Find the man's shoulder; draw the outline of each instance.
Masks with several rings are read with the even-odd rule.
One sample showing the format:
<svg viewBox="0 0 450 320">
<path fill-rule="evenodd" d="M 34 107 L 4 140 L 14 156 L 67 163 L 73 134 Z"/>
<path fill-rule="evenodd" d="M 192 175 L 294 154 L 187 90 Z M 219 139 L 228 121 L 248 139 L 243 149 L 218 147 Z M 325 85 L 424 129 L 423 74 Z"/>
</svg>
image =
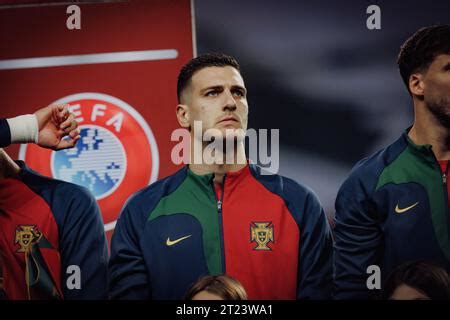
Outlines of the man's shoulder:
<svg viewBox="0 0 450 320">
<path fill-rule="evenodd" d="M 127 201 L 125 206 L 132 207 L 144 207 L 147 211 L 149 206 L 153 206 L 162 198 L 170 194 L 177 189 L 186 176 L 187 172 L 187 167 L 184 167 L 176 172 L 166 177 L 156 181 L 148 186 L 145 187 L 131 195 Z"/>
<path fill-rule="evenodd" d="M 51 211 L 53 217 L 60 228 L 66 225 L 76 225 L 81 226 L 85 222 L 89 221 L 89 227 L 95 226 L 91 223 L 93 218 L 99 223 L 101 223 L 100 211 L 96 200 L 92 193 L 85 187 L 73 183 L 44 176 L 26 167 L 24 163 L 20 163 L 21 169 L 20 180 L 38 196 L 45 201 Z M 71 228 L 60 229 L 60 235 Z"/>
<path fill-rule="evenodd" d="M 308 221 L 316 221 L 326 216 L 325 215 L 321 203 L 316 193 L 309 187 L 303 184 L 285 176 L 277 174 L 262 174 L 262 170 L 264 170 L 257 166 L 252 166 L 251 169 L 253 176 L 269 191 L 278 196 L 283 200 L 286 207 L 300 228 L 304 228 L 308 225 Z"/>
<path fill-rule="evenodd" d="M 87 188 L 73 183 L 44 176 L 39 173 L 34 171 L 26 166 L 24 163 L 20 163 L 21 168 L 20 179 L 24 183 L 31 189 L 49 203 L 59 200 L 62 202 L 67 202 L 72 200 L 76 200 L 82 203 L 88 200 L 91 201 L 95 201 L 95 198 Z"/>
<path fill-rule="evenodd" d="M 384 169 L 390 164 L 404 151 L 407 146 L 407 143 L 402 135 L 401 137 L 389 145 L 362 159 L 354 165 L 341 187 L 340 191 L 351 189 L 357 186 L 364 189 L 368 192 L 374 189 Z"/>
<path fill-rule="evenodd" d="M 288 200 L 292 198 L 302 199 L 306 199 L 311 197 L 317 199 L 315 192 L 309 187 L 288 177 L 278 174 L 274 174 L 264 170 L 264 169 L 259 166 L 251 164 L 250 169 L 254 178 L 260 182 L 263 186 L 271 192 L 278 195 L 284 199 L 284 200 Z"/>
</svg>

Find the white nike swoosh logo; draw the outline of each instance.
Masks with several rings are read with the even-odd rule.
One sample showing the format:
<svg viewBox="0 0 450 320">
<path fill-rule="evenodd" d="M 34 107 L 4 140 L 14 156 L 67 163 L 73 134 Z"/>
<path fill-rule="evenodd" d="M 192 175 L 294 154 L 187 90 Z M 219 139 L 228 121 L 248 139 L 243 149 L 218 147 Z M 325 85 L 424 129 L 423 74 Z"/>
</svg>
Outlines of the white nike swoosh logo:
<svg viewBox="0 0 450 320">
<path fill-rule="evenodd" d="M 172 241 L 171 242 L 170 237 L 167 238 L 166 243 L 167 246 L 172 246 L 192 236 L 190 235 L 188 235 Z"/>
<path fill-rule="evenodd" d="M 418 202 L 417 202 L 412 205 L 405 208 L 399 208 L 398 204 L 396 205 L 395 210 L 396 213 L 403 213 L 411 209 L 420 203 Z"/>
</svg>

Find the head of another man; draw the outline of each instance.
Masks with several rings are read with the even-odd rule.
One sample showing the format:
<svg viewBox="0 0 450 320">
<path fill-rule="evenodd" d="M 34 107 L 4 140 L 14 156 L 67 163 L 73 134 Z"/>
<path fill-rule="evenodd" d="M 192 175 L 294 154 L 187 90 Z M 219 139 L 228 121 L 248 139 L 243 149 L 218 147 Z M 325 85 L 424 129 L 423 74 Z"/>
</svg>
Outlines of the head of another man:
<svg viewBox="0 0 450 320">
<path fill-rule="evenodd" d="M 402 78 L 409 92 L 412 96 L 416 107 L 425 108 L 438 120 L 443 127 L 450 128 L 450 25 L 437 25 L 420 29 L 414 34 L 402 45 L 398 58 L 398 64 Z"/>
</svg>

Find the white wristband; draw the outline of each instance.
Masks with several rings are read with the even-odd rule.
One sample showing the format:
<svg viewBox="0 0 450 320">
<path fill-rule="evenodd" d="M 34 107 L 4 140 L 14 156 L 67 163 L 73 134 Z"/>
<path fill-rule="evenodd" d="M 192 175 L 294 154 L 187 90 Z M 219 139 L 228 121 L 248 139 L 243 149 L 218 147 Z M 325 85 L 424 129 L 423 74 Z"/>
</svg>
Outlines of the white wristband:
<svg viewBox="0 0 450 320">
<path fill-rule="evenodd" d="M 13 118 L 7 119 L 10 128 L 11 136 L 11 143 L 27 143 L 31 142 L 38 143 L 38 137 L 39 133 L 37 117 L 33 114 L 26 114 L 28 115 L 23 115 Z"/>
</svg>

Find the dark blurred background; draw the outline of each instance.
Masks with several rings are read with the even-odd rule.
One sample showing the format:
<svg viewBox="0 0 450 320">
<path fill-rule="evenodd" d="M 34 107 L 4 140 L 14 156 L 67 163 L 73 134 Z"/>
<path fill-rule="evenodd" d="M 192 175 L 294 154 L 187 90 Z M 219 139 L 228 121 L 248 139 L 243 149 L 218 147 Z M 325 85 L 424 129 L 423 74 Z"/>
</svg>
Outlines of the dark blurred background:
<svg viewBox="0 0 450 320">
<path fill-rule="evenodd" d="M 235 56 L 241 65 L 247 88 L 250 112 L 249 128 L 280 128 L 280 173 L 312 188 L 318 195 L 329 217 L 334 216 L 334 201 L 340 186 L 356 162 L 394 141 L 413 121 L 412 102 L 398 72 L 396 60 L 401 44 L 413 33 L 420 28 L 428 25 L 450 23 L 450 0 L 426 1 L 336 1 L 214 0 L 196 0 L 194 3 L 198 54 L 214 51 L 220 51 Z M 381 8 L 381 30 L 370 30 L 366 28 L 367 7 L 374 4 Z"/>
</svg>

